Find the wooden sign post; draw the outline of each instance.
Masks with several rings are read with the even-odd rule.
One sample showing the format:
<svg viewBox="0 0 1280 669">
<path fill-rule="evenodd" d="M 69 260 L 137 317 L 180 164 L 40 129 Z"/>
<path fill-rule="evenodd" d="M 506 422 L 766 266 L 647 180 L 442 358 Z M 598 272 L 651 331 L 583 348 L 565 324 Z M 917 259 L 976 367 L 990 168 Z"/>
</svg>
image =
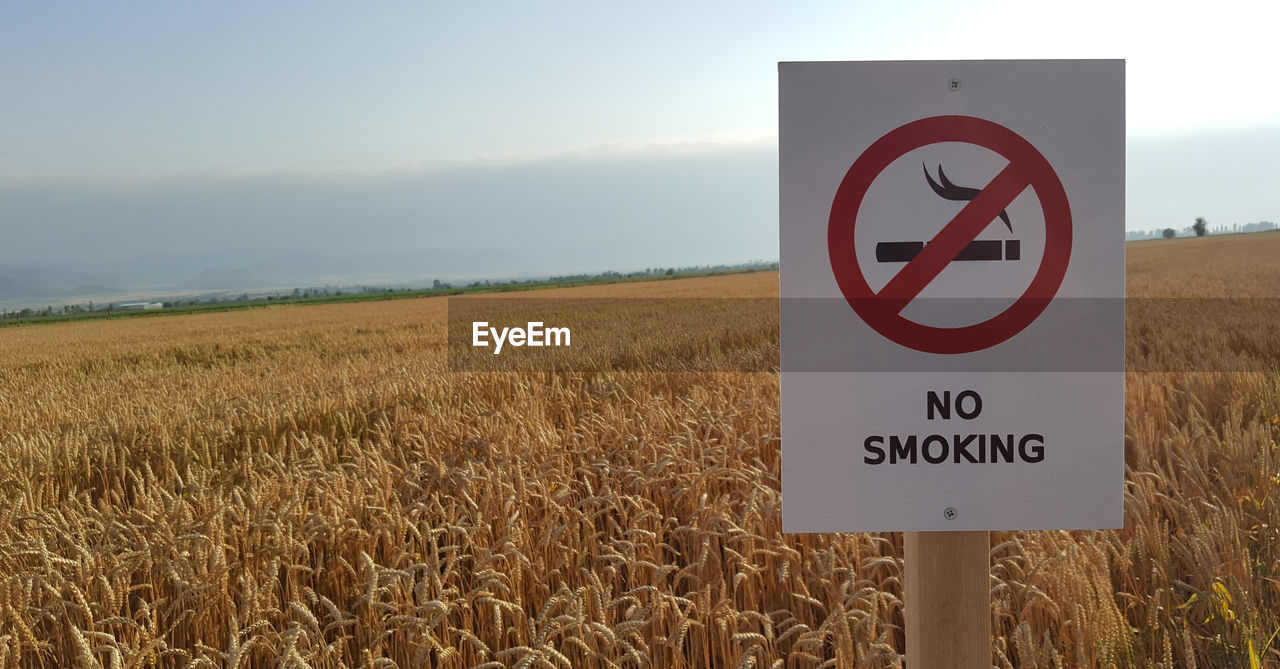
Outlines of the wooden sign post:
<svg viewBox="0 0 1280 669">
<path fill-rule="evenodd" d="M 905 532 L 903 585 L 906 669 L 991 669 L 990 530 L 1112 529 L 1123 526 L 1125 65 L 1119 60 L 780 62 L 779 79 L 780 360 L 783 532 Z"/>
<path fill-rule="evenodd" d="M 909 532 L 904 534 L 904 568 L 906 656 L 906 669 L 991 669 L 991 641 L 989 531 L 963 532 Z"/>
</svg>

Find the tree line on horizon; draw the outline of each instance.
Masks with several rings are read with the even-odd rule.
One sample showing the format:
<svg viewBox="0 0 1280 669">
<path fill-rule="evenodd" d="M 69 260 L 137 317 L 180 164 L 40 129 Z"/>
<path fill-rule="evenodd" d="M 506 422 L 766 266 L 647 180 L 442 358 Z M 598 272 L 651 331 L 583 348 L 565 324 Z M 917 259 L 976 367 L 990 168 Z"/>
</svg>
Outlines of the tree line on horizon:
<svg viewBox="0 0 1280 669">
<path fill-rule="evenodd" d="M 1132 231 L 1126 232 L 1126 240 L 1130 241 L 1137 240 L 1167 238 L 1262 232 L 1277 229 L 1277 224 L 1270 221 L 1260 221 L 1241 224 L 1234 224 L 1229 227 L 1225 225 L 1210 227 L 1207 221 L 1202 217 L 1198 217 L 1193 224 L 1177 229 L 1171 227 Z"/>
<path fill-rule="evenodd" d="M 477 291 L 528 288 L 539 286 L 581 282 L 638 280 L 699 274 L 744 271 L 749 272 L 777 269 L 778 261 L 751 261 L 737 264 L 698 265 L 681 267 L 656 267 L 626 272 L 610 270 L 594 273 L 582 273 L 523 279 L 511 278 L 473 280 L 469 282 L 432 280 L 429 287 L 373 285 L 333 286 L 294 288 L 290 291 L 265 294 L 242 293 L 237 294 L 217 293 L 198 297 L 119 300 L 95 304 L 94 300 L 83 304 L 48 305 L 43 308 L 0 309 L 0 322 L 18 322 L 30 320 L 48 320 L 106 316 L 134 311 L 121 306 L 152 302 L 163 305 L 159 311 L 168 310 L 247 306 L 270 303 L 298 303 L 352 299 L 377 299 L 378 295 L 409 297 Z"/>
</svg>

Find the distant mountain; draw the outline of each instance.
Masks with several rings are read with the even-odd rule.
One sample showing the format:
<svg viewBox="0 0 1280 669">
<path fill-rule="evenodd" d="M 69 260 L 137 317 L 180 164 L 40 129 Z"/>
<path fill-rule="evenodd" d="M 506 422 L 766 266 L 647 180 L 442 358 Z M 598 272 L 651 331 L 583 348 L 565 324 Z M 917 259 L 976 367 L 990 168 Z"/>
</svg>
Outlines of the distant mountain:
<svg viewBox="0 0 1280 669">
<path fill-rule="evenodd" d="M 83 285 L 63 292 L 62 295 L 68 297 L 91 296 L 108 295 L 123 292 L 122 290 L 116 287 L 103 285 Z"/>
<path fill-rule="evenodd" d="M 17 299 L 29 297 L 38 297 L 42 295 L 37 289 L 9 276 L 0 276 L 0 299 Z"/>
<path fill-rule="evenodd" d="M 194 290 L 249 290 L 278 285 L 276 281 L 263 277 L 254 271 L 243 268 L 212 268 L 204 270 L 197 275 L 172 287 L 172 289 L 183 291 Z"/>
<path fill-rule="evenodd" d="M 95 294 L 102 292 L 112 292 L 118 290 L 107 286 L 110 282 L 100 275 L 81 271 L 29 264 L 9 264 L 0 266 L 0 299 L 9 300 Z"/>
<path fill-rule="evenodd" d="M 345 254 L 271 251 L 253 249 L 141 255 L 127 259 L 78 262 L 62 259 L 0 264 L 0 301 L 10 306 L 21 303 L 28 306 L 74 301 L 81 298 L 98 300 L 118 296 L 143 294 L 159 296 L 208 291 L 252 291 L 278 288 L 361 285 L 388 285 L 494 277 L 509 277 L 548 271 L 534 262 L 507 251 L 487 249 L 462 253 L 439 250 L 362 251 Z M 606 270 L 616 268 L 573 266 L 549 269 L 556 271 Z"/>
<path fill-rule="evenodd" d="M 518 265 L 520 259 L 509 253 L 492 251 L 461 253 L 428 250 L 424 251 L 360 252 L 343 255 L 298 253 L 274 254 L 252 259 L 241 253 L 217 263 L 206 257 L 206 268 L 179 280 L 174 279 L 168 285 L 177 290 L 245 290 L 285 286 L 305 287 L 328 284 L 389 283 L 490 275 Z"/>
</svg>

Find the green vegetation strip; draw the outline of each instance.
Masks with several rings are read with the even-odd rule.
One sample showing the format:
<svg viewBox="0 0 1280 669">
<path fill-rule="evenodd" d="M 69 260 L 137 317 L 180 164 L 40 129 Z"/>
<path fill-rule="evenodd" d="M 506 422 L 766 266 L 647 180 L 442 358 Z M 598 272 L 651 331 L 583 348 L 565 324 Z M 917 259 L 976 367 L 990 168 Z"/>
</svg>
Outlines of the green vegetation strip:
<svg viewBox="0 0 1280 669">
<path fill-rule="evenodd" d="M 477 282 L 465 287 L 456 287 L 421 289 L 391 289 L 302 297 L 263 296 L 247 300 L 198 303 L 154 309 L 80 311 L 64 313 L 37 313 L 21 317 L 18 312 L 9 312 L 0 318 L 0 328 L 5 327 L 106 319 L 150 317 L 257 309 L 281 305 L 313 305 L 408 299 L 488 293 L 512 292 L 610 284 L 660 281 L 776 270 L 778 266 L 774 263 L 702 270 L 677 270 L 673 273 L 634 274 L 624 275 L 612 273 L 582 278 L 484 284 Z"/>
</svg>

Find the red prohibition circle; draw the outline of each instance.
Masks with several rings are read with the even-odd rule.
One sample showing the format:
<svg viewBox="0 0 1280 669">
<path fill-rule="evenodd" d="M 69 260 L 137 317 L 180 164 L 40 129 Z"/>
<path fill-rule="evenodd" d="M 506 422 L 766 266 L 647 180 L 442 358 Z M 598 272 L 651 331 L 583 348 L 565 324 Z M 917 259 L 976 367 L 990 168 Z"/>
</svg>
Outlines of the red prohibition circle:
<svg viewBox="0 0 1280 669">
<path fill-rule="evenodd" d="M 845 299 L 864 322 L 888 340 L 918 351 L 940 354 L 959 354 L 982 350 L 1004 342 L 1031 324 L 1048 306 L 1065 276 L 1072 245 L 1072 220 L 1066 193 L 1055 171 L 1039 151 L 1020 135 L 997 123 L 969 116 L 936 116 L 908 123 L 886 134 L 865 150 L 848 170 L 833 199 L 828 228 L 828 250 L 833 273 Z M 1008 165 L 894 277 L 878 293 L 870 288 L 859 265 L 854 244 L 858 212 L 871 183 L 890 164 L 912 150 L 940 142 L 962 142 L 984 147 L 1008 159 Z M 1027 187 L 1033 188 L 1043 210 L 1046 228 L 1045 249 L 1040 266 L 1025 292 L 1008 308 L 988 320 L 962 327 L 946 328 L 923 325 L 899 314 L 994 217 Z"/>
</svg>

